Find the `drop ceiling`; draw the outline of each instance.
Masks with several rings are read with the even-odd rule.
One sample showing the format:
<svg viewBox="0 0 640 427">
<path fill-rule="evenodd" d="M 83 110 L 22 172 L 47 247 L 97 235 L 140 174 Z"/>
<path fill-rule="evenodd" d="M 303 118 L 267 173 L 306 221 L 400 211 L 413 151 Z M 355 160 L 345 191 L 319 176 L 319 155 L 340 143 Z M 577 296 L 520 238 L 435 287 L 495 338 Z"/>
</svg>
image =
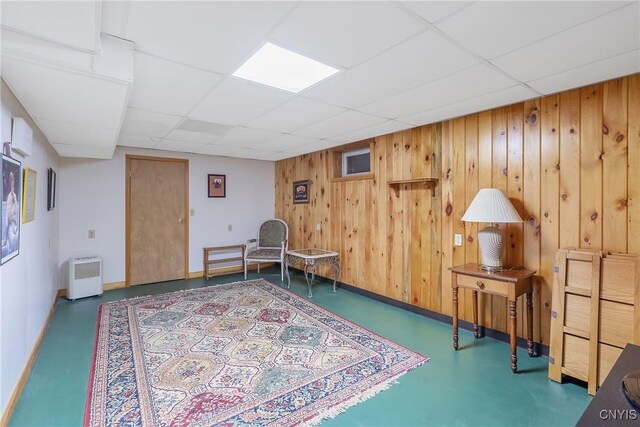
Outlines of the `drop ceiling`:
<svg viewBox="0 0 640 427">
<path fill-rule="evenodd" d="M 111 158 L 116 145 L 268 160 L 277 160 L 549 94 L 629 74 L 640 72 L 640 1 L 497 2 L 311 2 L 206 2 L 164 1 L 2 2 L 2 77 L 61 156 Z M 297 94 L 234 78 L 232 73 L 267 41 L 340 69 L 339 73 Z"/>
</svg>

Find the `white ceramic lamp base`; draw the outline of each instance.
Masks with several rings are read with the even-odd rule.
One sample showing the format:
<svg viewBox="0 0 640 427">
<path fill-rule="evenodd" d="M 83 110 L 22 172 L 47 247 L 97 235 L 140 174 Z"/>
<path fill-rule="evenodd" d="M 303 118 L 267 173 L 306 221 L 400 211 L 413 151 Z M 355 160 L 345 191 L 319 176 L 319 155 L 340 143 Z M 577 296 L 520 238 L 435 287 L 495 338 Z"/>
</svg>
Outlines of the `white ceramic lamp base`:
<svg viewBox="0 0 640 427">
<path fill-rule="evenodd" d="M 478 232 L 478 240 L 481 252 L 481 268 L 490 271 L 497 271 L 502 269 L 503 265 L 502 261 L 503 247 L 503 233 L 495 226 L 488 226 Z"/>
</svg>

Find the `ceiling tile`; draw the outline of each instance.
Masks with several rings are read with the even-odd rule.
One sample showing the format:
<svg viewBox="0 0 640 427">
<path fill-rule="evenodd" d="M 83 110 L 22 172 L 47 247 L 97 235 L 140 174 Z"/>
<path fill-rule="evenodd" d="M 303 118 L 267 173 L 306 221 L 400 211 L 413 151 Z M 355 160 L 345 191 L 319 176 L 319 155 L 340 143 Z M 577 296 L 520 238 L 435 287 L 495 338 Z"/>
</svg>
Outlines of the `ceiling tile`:
<svg viewBox="0 0 640 427">
<path fill-rule="evenodd" d="M 478 59 L 466 53 L 434 32 L 430 31 L 419 35 L 394 47 L 369 61 L 343 73 L 305 92 L 304 96 L 321 101 L 353 108 L 372 102 L 451 74 L 479 63 Z"/>
<path fill-rule="evenodd" d="M 293 5 L 289 2 L 263 2 L 257 1 L 235 2 L 229 1 L 201 2 L 144 2 L 132 1 L 130 7 L 126 38 L 136 42 L 137 49 L 176 61 L 225 74 L 234 69 L 255 50 L 270 28 L 277 24 Z"/>
<path fill-rule="evenodd" d="M 312 138 L 308 138 L 294 135 L 283 135 L 281 136 L 269 141 L 267 145 L 271 149 L 275 151 L 283 151 L 300 148 L 307 145 L 319 143 L 321 140 Z"/>
<path fill-rule="evenodd" d="M 443 19 L 451 15 L 472 2 L 454 1 L 405 1 L 401 4 L 419 15 L 428 22 L 434 23 Z"/>
<path fill-rule="evenodd" d="M 132 108 L 128 108 L 123 122 L 121 130 L 126 133 L 138 135 L 155 136 L 163 136 L 177 125 L 183 118 L 179 116 L 163 114 L 149 111 Z"/>
<path fill-rule="evenodd" d="M 115 144 L 101 145 L 90 145 L 82 144 L 84 145 L 62 144 L 52 143 L 53 148 L 55 149 L 59 156 L 64 157 L 89 158 L 94 159 L 112 159 L 115 148 Z"/>
<path fill-rule="evenodd" d="M 419 20 L 402 11 L 389 2 L 300 2 L 298 7 L 279 25 L 271 35 L 276 44 L 333 66 L 351 67 L 375 55 L 424 29 Z"/>
<path fill-rule="evenodd" d="M 350 110 L 345 112 L 304 128 L 298 130 L 292 133 L 298 135 L 312 138 L 325 139 L 339 135 L 366 127 L 385 122 L 388 119 L 385 119 L 356 111 Z"/>
<path fill-rule="evenodd" d="M 636 50 L 593 63 L 529 82 L 528 85 L 534 89 L 544 94 L 550 94 L 577 87 L 588 85 L 594 83 L 640 72 L 640 50 Z"/>
<path fill-rule="evenodd" d="M 634 50 L 640 48 L 640 1 L 614 12 L 528 46 L 493 60 L 492 63 L 519 80 L 527 82 Z"/>
<path fill-rule="evenodd" d="M 291 93 L 235 78 L 228 78 L 223 81 L 190 113 L 189 117 L 209 122 L 232 126 L 243 125 L 249 122 L 293 97 Z"/>
<path fill-rule="evenodd" d="M 492 108 L 503 106 L 529 99 L 535 98 L 539 95 L 522 85 L 517 85 L 511 87 L 452 104 L 429 110 L 410 116 L 400 119 L 415 126 L 425 125 L 436 122 L 482 111 Z"/>
<path fill-rule="evenodd" d="M 146 148 L 150 149 L 155 147 L 159 141 L 157 139 L 146 136 L 138 135 L 128 134 L 121 132 L 118 138 L 117 145 L 122 146 L 134 147 L 141 148 Z"/>
<path fill-rule="evenodd" d="M 228 156 L 233 157 L 233 154 L 239 152 L 241 148 L 230 146 L 224 146 L 212 144 L 209 144 L 202 147 L 199 151 L 200 153 L 208 155 L 224 156 Z"/>
<path fill-rule="evenodd" d="M 106 145 L 110 144 L 114 145 L 118 135 L 118 131 L 114 129 L 105 128 L 59 120 L 54 120 L 38 117 L 33 117 L 40 129 L 51 143 L 61 143 L 75 145 Z"/>
<path fill-rule="evenodd" d="M 223 77 L 218 74 L 196 69 L 138 52 L 135 53 L 134 80 L 129 106 L 141 109 L 183 116 L 188 114 L 194 107 Z"/>
<path fill-rule="evenodd" d="M 209 144 L 215 141 L 221 137 L 205 133 L 189 131 L 190 130 L 175 129 L 168 133 L 165 137 L 172 140 L 184 142 L 188 142 L 205 144 Z"/>
<path fill-rule="evenodd" d="M 300 97 L 295 97 L 284 104 L 270 111 L 249 123 L 248 126 L 255 128 L 268 130 L 285 133 L 304 127 L 345 111 L 343 108 L 318 102 Z"/>
<path fill-rule="evenodd" d="M 267 149 L 256 149 L 242 148 L 234 153 L 232 157 L 259 160 L 265 160 L 265 158 L 274 156 L 280 153 Z"/>
<path fill-rule="evenodd" d="M 269 131 L 255 129 L 244 127 L 236 127 L 227 132 L 223 137 L 214 141 L 214 144 L 224 146 L 230 146 L 238 148 L 251 148 L 264 147 L 268 145 L 268 142 L 282 135 L 281 134 Z"/>
<path fill-rule="evenodd" d="M 129 8 L 132 2 L 126 1 L 101 1 L 101 31 L 104 33 L 113 35 L 121 38 L 125 38 L 126 26 L 128 20 Z"/>
<path fill-rule="evenodd" d="M 201 148 L 206 144 L 195 142 L 176 141 L 169 139 L 161 139 L 155 147 L 155 149 L 162 150 L 182 152 L 198 152 L 196 151 Z"/>
<path fill-rule="evenodd" d="M 481 64 L 474 67 L 439 80 L 428 83 L 419 87 L 358 108 L 358 110 L 377 115 L 393 118 L 403 117 L 484 94 L 512 86 L 516 83 L 485 64 Z"/>
<path fill-rule="evenodd" d="M 98 51 L 100 30 L 97 19 L 100 15 L 100 1 L 2 1 L 2 26 L 10 28 L 71 47 L 94 51 Z"/>
<path fill-rule="evenodd" d="M 30 115 L 53 120 L 71 121 L 75 123 L 98 127 L 111 128 L 118 128 L 124 112 L 127 95 L 127 86 L 105 80 L 2 57 L 2 76 Z"/>
<path fill-rule="evenodd" d="M 411 124 L 401 122 L 393 120 L 388 121 L 383 123 L 358 130 L 334 137 L 329 139 L 330 141 L 343 144 L 354 142 L 370 138 L 388 134 L 413 127 Z"/>
<path fill-rule="evenodd" d="M 578 6 L 575 1 L 555 1 L 549 2 L 527 1 L 510 2 L 498 1 L 475 2 L 437 25 L 438 28 L 485 59 L 493 58 L 547 37 L 581 23 L 623 6 L 626 2 L 607 1 L 594 1 L 580 2 Z"/>
</svg>

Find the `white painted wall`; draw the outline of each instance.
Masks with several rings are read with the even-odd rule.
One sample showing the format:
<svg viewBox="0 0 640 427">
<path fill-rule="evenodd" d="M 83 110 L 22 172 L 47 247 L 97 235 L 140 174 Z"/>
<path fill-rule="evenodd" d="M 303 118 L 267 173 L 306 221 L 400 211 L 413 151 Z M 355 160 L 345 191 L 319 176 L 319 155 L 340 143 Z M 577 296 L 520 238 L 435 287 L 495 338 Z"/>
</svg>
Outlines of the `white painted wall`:
<svg viewBox="0 0 640 427">
<path fill-rule="evenodd" d="M 202 271 L 202 247 L 241 243 L 255 236 L 261 222 L 275 215 L 275 162 L 220 157 L 162 151 L 117 147 L 112 160 L 99 160 L 62 158 L 59 178 L 60 237 L 60 286 L 66 288 L 66 262 L 69 257 L 97 254 L 104 258 L 104 283 L 125 281 L 125 154 L 189 159 L 189 203 L 196 215 L 189 217 L 189 272 Z M 207 174 L 226 174 L 227 198 L 207 198 Z M 88 239 L 88 230 L 95 230 L 95 239 Z M 232 225 L 232 231 L 228 231 L 228 225 Z"/>
<path fill-rule="evenodd" d="M 21 225 L 20 254 L 0 267 L 0 413 L 4 412 L 6 405 L 37 339 L 41 331 L 58 289 L 58 226 L 59 210 L 47 211 L 47 168 L 52 167 L 59 172 L 59 158 L 51 146 L 3 80 L 1 86 L 1 117 L 0 122 L 1 142 L 11 141 L 11 118 L 15 116 L 24 118 L 33 130 L 33 144 L 31 157 L 22 158 L 14 152 L 13 157 L 21 162 L 23 168 L 28 167 L 37 171 L 36 194 L 36 212 L 34 221 Z"/>
</svg>

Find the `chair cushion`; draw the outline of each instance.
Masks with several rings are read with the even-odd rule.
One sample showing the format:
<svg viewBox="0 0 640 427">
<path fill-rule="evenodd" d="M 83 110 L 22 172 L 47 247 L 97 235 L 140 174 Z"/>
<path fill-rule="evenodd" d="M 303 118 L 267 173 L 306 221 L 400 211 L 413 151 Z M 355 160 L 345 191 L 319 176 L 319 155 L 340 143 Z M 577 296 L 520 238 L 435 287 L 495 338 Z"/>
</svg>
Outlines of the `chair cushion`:
<svg viewBox="0 0 640 427">
<path fill-rule="evenodd" d="M 286 226 L 280 221 L 270 220 L 263 223 L 260 228 L 259 233 L 259 247 L 280 247 L 282 242 L 287 239 L 287 235 Z"/>
<path fill-rule="evenodd" d="M 248 252 L 246 258 L 249 259 L 275 260 L 280 260 L 281 250 L 279 249 L 270 249 L 260 248 Z"/>
</svg>

